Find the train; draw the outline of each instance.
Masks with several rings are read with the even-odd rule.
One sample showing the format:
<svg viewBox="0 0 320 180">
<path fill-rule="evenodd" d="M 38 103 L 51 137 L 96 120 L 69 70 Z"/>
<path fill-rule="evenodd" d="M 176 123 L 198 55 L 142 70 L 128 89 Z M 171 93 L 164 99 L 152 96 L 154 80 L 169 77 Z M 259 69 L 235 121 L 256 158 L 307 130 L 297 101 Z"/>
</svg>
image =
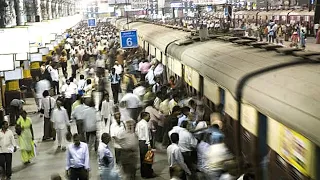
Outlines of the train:
<svg viewBox="0 0 320 180">
<path fill-rule="evenodd" d="M 114 22 L 118 29 L 137 29 L 139 45 L 149 54 L 155 56 L 164 66 L 167 77 L 173 76 L 183 81 L 190 90 L 203 98 L 206 106 L 213 111 L 219 106 L 223 105 L 225 142 L 230 149 L 230 151 L 252 165 L 260 179 L 283 180 L 287 179 L 302 180 L 315 180 L 320 179 L 320 130 L 320 94 L 320 61 L 304 56 L 280 53 L 275 51 L 230 42 L 230 37 L 216 37 L 206 41 L 201 41 L 196 36 L 192 37 L 190 32 L 185 31 L 145 22 L 130 22 L 128 25 L 126 19 L 119 19 Z M 260 165 L 266 156 L 269 160 L 266 173 Z"/>
</svg>

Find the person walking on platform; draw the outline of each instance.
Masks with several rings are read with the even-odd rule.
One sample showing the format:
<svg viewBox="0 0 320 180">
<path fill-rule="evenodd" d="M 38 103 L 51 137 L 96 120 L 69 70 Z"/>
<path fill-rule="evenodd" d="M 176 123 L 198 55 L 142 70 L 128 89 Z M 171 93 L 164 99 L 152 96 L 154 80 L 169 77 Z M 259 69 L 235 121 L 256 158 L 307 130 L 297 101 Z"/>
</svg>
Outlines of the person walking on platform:
<svg viewBox="0 0 320 180">
<path fill-rule="evenodd" d="M 52 85 L 53 91 L 55 95 L 59 95 L 60 94 L 59 89 L 59 76 L 58 69 L 58 65 L 55 65 L 52 69 L 50 73 L 52 81 Z"/>
<path fill-rule="evenodd" d="M 12 169 L 12 153 L 17 151 L 15 150 L 17 150 L 13 132 L 9 129 L 8 128 L 9 126 L 7 121 L 3 121 L 2 124 L 2 128 L 0 132 L 0 168 L 1 166 L 3 170 L 7 180 L 9 180 L 11 179 Z"/>
<path fill-rule="evenodd" d="M 29 164 L 32 158 L 35 156 L 34 151 L 34 144 L 33 142 L 34 136 L 31 118 L 27 117 L 27 112 L 25 111 L 24 110 L 21 114 L 20 118 L 18 119 L 17 124 L 16 130 L 19 129 L 20 129 L 19 138 L 18 137 L 20 149 L 22 162 L 26 164 Z"/>
<path fill-rule="evenodd" d="M 114 115 L 114 120 L 110 127 L 110 134 L 113 140 L 113 141 L 115 152 L 116 163 L 118 164 L 120 163 L 121 151 L 121 147 L 118 142 L 122 137 L 126 130 L 124 122 L 121 121 L 121 116 L 120 112 L 116 112 Z"/>
<path fill-rule="evenodd" d="M 115 68 L 112 68 L 111 72 L 109 76 L 110 82 L 111 80 L 111 85 L 113 96 L 114 102 L 115 104 L 118 103 L 118 98 L 121 86 L 120 88 L 120 82 L 121 78 L 120 75 L 116 74 L 115 72 Z"/>
<path fill-rule="evenodd" d="M 86 98 L 85 101 L 85 103 L 87 107 L 84 111 L 83 113 L 84 123 L 84 129 L 86 137 L 86 141 L 89 147 L 89 150 L 92 150 L 92 146 L 96 152 L 98 147 L 97 132 L 97 119 L 95 106 L 93 100 L 90 98 Z"/>
<path fill-rule="evenodd" d="M 42 140 L 45 141 L 45 140 L 53 138 L 54 141 L 56 136 L 56 135 L 55 131 L 53 127 L 53 123 L 50 121 L 51 113 L 54 108 L 56 103 L 54 98 L 52 97 L 50 97 L 48 89 L 43 92 L 43 97 L 40 111 L 43 115 L 44 113 L 44 135 Z"/>
<path fill-rule="evenodd" d="M 23 108 L 23 104 L 26 103 L 22 100 L 18 99 L 13 99 L 10 103 L 10 125 L 12 126 L 16 124 L 17 119 L 18 119 Z"/>
<path fill-rule="evenodd" d="M 71 120 L 75 120 L 78 134 L 80 136 L 80 140 L 83 142 L 85 142 L 84 124 L 84 113 L 86 108 L 88 108 L 89 107 L 84 104 L 84 100 L 85 99 L 81 98 L 80 103 L 72 112 L 71 116 Z"/>
<path fill-rule="evenodd" d="M 77 90 L 77 86 L 70 82 L 70 80 L 66 80 L 66 84 L 62 86 L 61 92 L 62 92 L 65 99 L 64 105 L 68 113 L 68 116 L 70 119 L 71 115 L 71 109 L 73 102 L 73 95 L 75 95 Z"/>
<path fill-rule="evenodd" d="M 148 121 L 150 120 L 150 114 L 146 112 L 142 112 L 141 115 L 141 120 L 137 123 L 135 131 L 138 137 L 139 142 L 140 156 L 140 165 L 141 177 L 144 178 L 153 178 L 157 176 L 154 173 L 152 168 L 152 164 L 148 164 L 144 162 L 144 160 L 148 150 L 151 150 L 151 132 L 148 125 Z"/>
<path fill-rule="evenodd" d="M 62 102 L 59 100 L 58 99 L 56 108 L 53 110 L 51 120 L 54 124 L 55 126 L 56 134 L 58 141 L 58 149 L 60 149 L 65 150 L 66 148 L 64 142 L 65 144 L 65 139 L 66 129 L 66 127 L 69 132 L 70 130 L 70 125 L 69 120 L 66 109 L 65 110 L 62 106 Z"/>
<path fill-rule="evenodd" d="M 103 133 L 101 137 L 101 141 L 99 145 L 98 152 L 98 161 L 99 165 L 100 175 L 101 180 L 120 180 L 120 178 L 117 172 L 115 171 L 114 166 L 114 157 L 108 145 L 111 139 L 110 135 L 107 133 Z"/>
<path fill-rule="evenodd" d="M 67 178 L 68 176 L 70 180 L 88 180 L 89 178 L 89 171 L 90 167 L 89 152 L 88 147 L 86 143 L 80 142 L 80 138 L 78 134 L 73 134 L 73 139 L 74 143 L 69 145 L 67 149 L 67 158 L 66 156 L 67 163 L 66 168 L 66 172 Z"/>
</svg>

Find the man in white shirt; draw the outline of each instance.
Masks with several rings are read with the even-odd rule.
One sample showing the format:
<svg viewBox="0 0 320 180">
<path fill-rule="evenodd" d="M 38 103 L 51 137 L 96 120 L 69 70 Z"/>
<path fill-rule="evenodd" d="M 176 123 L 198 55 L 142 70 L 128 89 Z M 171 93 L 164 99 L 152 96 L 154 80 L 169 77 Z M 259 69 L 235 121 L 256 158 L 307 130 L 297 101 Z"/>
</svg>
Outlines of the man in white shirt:
<svg viewBox="0 0 320 180">
<path fill-rule="evenodd" d="M 51 77 L 52 81 L 52 87 L 54 91 L 54 94 L 60 94 L 59 89 L 59 78 L 58 67 L 56 66 L 54 66 L 50 72 Z"/>
<path fill-rule="evenodd" d="M 317 33 L 319 28 L 319 23 L 315 23 L 314 26 L 314 31 L 315 39 L 317 37 Z"/>
<path fill-rule="evenodd" d="M 130 93 L 126 93 L 120 101 L 120 105 L 127 108 L 125 109 L 127 110 L 129 115 L 133 120 L 137 120 L 138 119 L 139 113 L 138 111 L 141 106 L 142 106 L 142 102 L 141 101 L 137 95 Z"/>
<path fill-rule="evenodd" d="M 154 66 L 152 66 L 149 70 L 145 77 L 145 79 L 149 84 L 149 85 L 153 86 L 156 82 L 155 81 Z"/>
<path fill-rule="evenodd" d="M 84 89 L 86 84 L 86 80 L 84 79 L 84 75 L 81 74 L 80 76 L 80 80 L 79 80 L 77 85 L 78 93 L 78 94 L 83 95 L 84 93 Z"/>
<path fill-rule="evenodd" d="M 72 77 L 75 78 L 76 78 L 76 76 L 77 70 L 79 66 L 78 65 L 79 61 L 78 57 L 74 54 L 73 54 L 70 59 L 72 71 Z"/>
<path fill-rule="evenodd" d="M 144 178 L 153 178 L 157 176 L 153 173 L 152 164 L 146 164 L 144 161 L 144 159 L 148 150 L 151 150 L 151 143 L 150 145 L 151 137 L 151 133 L 148 124 L 149 119 L 150 121 L 150 114 L 146 112 L 141 112 L 141 120 L 137 123 L 135 131 L 138 137 L 139 142 L 140 156 L 140 167 L 141 177 Z"/>
<path fill-rule="evenodd" d="M 194 171 L 193 167 L 193 163 L 197 162 L 196 161 L 196 152 L 195 150 L 197 146 L 197 139 L 186 129 L 188 125 L 188 121 L 183 121 L 181 125 L 182 129 L 179 132 L 179 146 L 180 148 L 186 164 L 187 164 L 188 168 L 193 172 Z"/>
<path fill-rule="evenodd" d="M 64 49 L 65 49 L 67 53 L 67 57 L 70 58 L 70 54 L 71 46 L 69 42 L 67 41 L 64 47 Z"/>
<path fill-rule="evenodd" d="M 54 124 L 55 126 L 58 143 L 58 149 L 66 150 L 65 143 L 65 135 L 67 131 L 68 130 L 70 129 L 70 125 L 68 115 L 66 109 L 62 107 L 62 103 L 59 99 L 56 103 L 57 107 L 53 110 L 51 120 Z"/>
<path fill-rule="evenodd" d="M 45 141 L 45 140 L 53 138 L 55 141 L 56 133 L 54 130 L 53 124 L 50 120 L 51 115 L 52 111 L 55 107 L 56 101 L 54 98 L 50 97 L 48 89 L 43 92 L 43 97 L 41 107 L 41 113 L 45 114 L 44 115 L 44 135 L 42 140 Z"/>
<path fill-rule="evenodd" d="M 114 120 L 111 125 L 110 130 L 110 134 L 113 140 L 115 151 L 116 163 L 119 164 L 120 162 L 121 151 L 121 147 L 118 143 L 119 139 L 122 139 L 122 135 L 126 132 L 125 125 L 121 120 L 121 114 L 118 112 L 117 111 L 114 115 Z"/>
<path fill-rule="evenodd" d="M 94 146 L 94 150 L 97 151 L 98 146 L 97 133 L 97 112 L 94 106 L 93 100 L 90 98 L 86 98 L 85 100 L 85 104 L 88 106 L 83 113 L 84 118 L 83 123 L 84 121 L 84 129 L 86 136 L 86 141 L 90 151 Z"/>
<path fill-rule="evenodd" d="M 17 151 L 15 150 L 17 150 L 13 132 L 9 129 L 8 130 L 9 125 L 7 121 L 3 121 L 2 124 L 2 128 L 0 132 L 0 168 L 1 166 L 6 177 L 6 179 L 11 179 L 12 169 L 12 153 Z"/>
<path fill-rule="evenodd" d="M 191 176 L 191 172 L 187 166 L 184 161 L 184 158 L 178 145 L 179 140 L 179 136 L 178 133 L 172 133 L 170 137 L 172 144 L 168 146 L 167 151 L 168 160 L 170 172 L 172 171 L 172 167 L 173 168 L 176 166 L 181 167 L 184 172 L 182 176 L 180 177 L 178 177 L 182 180 L 186 180 L 186 173 Z"/>
<path fill-rule="evenodd" d="M 71 120 L 75 120 L 77 128 L 77 131 L 80 137 L 80 139 L 83 143 L 85 141 L 84 128 L 84 114 L 86 109 L 89 108 L 89 107 L 84 104 L 84 100 L 82 98 L 81 100 L 81 104 L 76 107 L 72 112 L 71 116 Z"/>
<path fill-rule="evenodd" d="M 65 103 L 64 105 L 68 113 L 68 116 L 70 119 L 71 115 L 71 109 L 73 102 L 73 96 L 75 96 L 77 90 L 77 86 L 73 83 L 70 82 L 70 80 L 66 80 L 66 84 L 63 85 L 61 89 L 61 91 L 63 94 L 65 98 Z"/>
<path fill-rule="evenodd" d="M 123 71 L 123 70 L 122 66 L 117 62 L 119 61 L 115 61 L 115 64 L 113 68 L 115 68 L 115 73 L 119 75 L 121 75 Z"/>
<path fill-rule="evenodd" d="M 38 110 L 40 110 L 42 105 L 41 106 L 42 101 L 41 103 L 43 96 L 43 92 L 46 90 L 50 90 L 51 86 L 49 81 L 45 79 L 40 80 L 38 83 L 37 81 L 36 88 L 36 97 L 38 100 Z"/>
<path fill-rule="evenodd" d="M 110 133 L 111 117 L 113 113 L 113 108 L 114 104 L 113 101 L 110 101 L 109 96 L 107 93 L 104 98 L 105 98 L 102 103 L 101 110 L 102 121 L 103 119 L 104 121 L 104 126 L 105 128 L 104 127 L 105 132 Z"/>
</svg>

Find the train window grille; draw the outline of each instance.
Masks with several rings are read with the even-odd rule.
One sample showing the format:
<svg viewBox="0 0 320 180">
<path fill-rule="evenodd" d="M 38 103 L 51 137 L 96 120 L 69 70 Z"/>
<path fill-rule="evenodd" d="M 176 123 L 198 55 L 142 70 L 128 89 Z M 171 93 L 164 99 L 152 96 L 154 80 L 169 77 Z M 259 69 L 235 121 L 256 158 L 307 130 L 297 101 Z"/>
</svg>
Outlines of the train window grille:
<svg viewBox="0 0 320 180">
<path fill-rule="evenodd" d="M 284 171 L 286 171 L 287 167 L 287 165 L 286 161 L 280 156 L 278 154 L 275 160 L 275 163 L 277 166 L 278 167 Z"/>
<path fill-rule="evenodd" d="M 293 167 L 289 173 L 289 175 L 290 179 L 295 180 L 302 180 L 305 178 L 303 176 L 299 171 L 294 168 Z"/>
</svg>

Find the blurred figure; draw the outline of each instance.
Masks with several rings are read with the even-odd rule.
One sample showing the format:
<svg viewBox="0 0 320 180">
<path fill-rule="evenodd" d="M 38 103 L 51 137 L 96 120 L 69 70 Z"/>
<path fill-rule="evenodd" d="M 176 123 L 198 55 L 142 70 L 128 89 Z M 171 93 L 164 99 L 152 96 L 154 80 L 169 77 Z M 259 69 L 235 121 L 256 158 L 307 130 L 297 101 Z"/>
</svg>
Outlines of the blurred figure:
<svg viewBox="0 0 320 180">
<path fill-rule="evenodd" d="M 101 180 L 120 180 L 120 178 L 117 172 L 115 171 L 114 166 L 114 157 L 110 149 L 109 148 L 108 143 L 110 142 L 111 138 L 109 134 L 107 133 L 103 133 L 101 137 L 101 141 L 99 145 L 98 152 L 98 159 L 100 174 Z"/>
<path fill-rule="evenodd" d="M 58 174 L 55 174 L 51 175 L 51 180 L 62 180 L 61 176 Z"/>
<path fill-rule="evenodd" d="M 129 115 L 131 119 L 137 120 L 139 115 L 139 109 L 142 105 L 142 102 L 137 95 L 130 93 L 128 93 L 124 95 L 120 101 L 120 105 L 123 107 L 125 107 L 128 112 Z"/>
<path fill-rule="evenodd" d="M 59 89 L 59 78 L 58 67 L 56 64 L 52 69 L 50 73 L 52 81 L 52 86 L 54 94 L 60 95 L 58 94 L 60 94 Z"/>
<path fill-rule="evenodd" d="M 0 166 L 3 170 L 7 180 L 9 180 L 11 179 L 12 171 L 12 153 L 17 151 L 15 150 L 17 150 L 13 132 L 9 129 L 9 125 L 7 121 L 3 121 L 1 125 L 2 125 L 2 128 L 0 132 Z"/>
<path fill-rule="evenodd" d="M 177 166 L 181 168 L 184 172 L 179 175 L 179 179 L 184 180 L 186 180 L 186 174 L 191 175 L 191 172 L 186 164 L 180 148 L 178 145 L 179 140 L 179 136 L 178 133 L 172 133 L 170 137 L 172 144 L 168 146 L 167 151 L 168 160 L 169 166 L 169 170 L 170 172 L 174 170 L 173 168 Z M 171 177 L 172 179 L 172 176 Z"/>
<path fill-rule="evenodd" d="M 10 103 L 10 125 L 12 126 L 16 124 L 17 119 L 18 119 L 23 108 L 23 104 L 26 103 L 22 100 L 18 99 L 13 99 Z"/>
<path fill-rule="evenodd" d="M 58 142 L 58 149 L 66 150 L 65 143 L 65 135 L 68 129 L 69 132 L 70 130 L 70 125 L 68 115 L 66 109 L 62 107 L 62 102 L 58 100 L 56 104 L 57 105 L 55 109 L 53 110 L 51 120 L 54 124 L 55 126 L 56 134 Z"/>
<path fill-rule="evenodd" d="M 84 118 L 83 123 L 84 121 L 84 129 L 86 137 L 86 141 L 88 144 L 89 150 L 91 150 L 94 146 L 94 150 L 97 151 L 98 146 L 97 133 L 97 119 L 95 106 L 92 99 L 91 98 L 87 98 L 86 100 L 85 98 L 85 103 L 87 106 L 83 113 Z"/>
<path fill-rule="evenodd" d="M 122 135 L 122 139 L 120 141 L 120 145 L 122 149 L 121 159 L 120 162 L 122 169 L 123 173 L 122 180 L 135 180 L 138 159 L 139 153 L 138 145 L 139 143 L 138 138 L 135 133 L 135 121 L 133 120 L 130 120 L 126 121 L 126 132 Z"/>
<path fill-rule="evenodd" d="M 85 99 L 81 98 L 80 103 L 72 112 L 71 116 L 71 120 L 75 120 L 77 128 L 78 135 L 80 136 L 80 140 L 83 142 L 85 141 L 84 128 L 84 121 L 85 117 L 84 114 L 85 110 L 89 107 L 84 104 L 84 100 Z"/>
<path fill-rule="evenodd" d="M 67 178 L 68 176 L 70 180 L 88 180 L 89 178 L 89 171 L 90 167 L 89 156 L 89 152 L 88 147 L 86 143 L 80 142 L 80 137 L 77 135 L 79 134 L 75 134 L 74 133 L 73 138 L 74 143 L 69 145 L 67 149 L 67 158 L 66 156 L 67 163 L 66 168 L 66 172 Z"/>
<path fill-rule="evenodd" d="M 18 138 L 19 142 L 20 149 L 22 162 L 26 164 L 29 164 L 32 158 L 35 156 L 34 151 L 34 145 L 33 141 L 34 139 L 34 135 L 32 126 L 32 122 L 30 118 L 28 116 L 27 118 L 27 113 L 26 111 L 22 111 L 21 115 L 17 122 L 17 126 L 18 124 L 21 128 L 21 133 Z"/>
</svg>

